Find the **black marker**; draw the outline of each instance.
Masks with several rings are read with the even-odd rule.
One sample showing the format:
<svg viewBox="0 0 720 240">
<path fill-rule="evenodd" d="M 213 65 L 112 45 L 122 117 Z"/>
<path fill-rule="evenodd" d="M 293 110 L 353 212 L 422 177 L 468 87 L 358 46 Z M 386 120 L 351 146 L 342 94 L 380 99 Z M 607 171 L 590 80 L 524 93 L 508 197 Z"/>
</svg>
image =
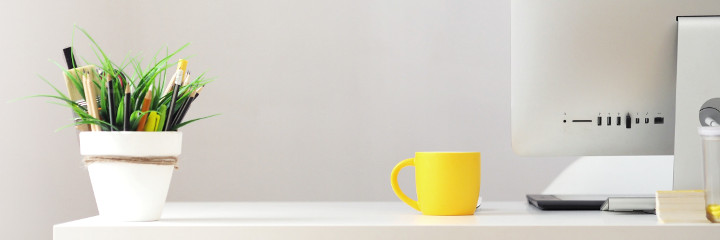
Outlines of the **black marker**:
<svg viewBox="0 0 720 240">
<path fill-rule="evenodd" d="M 64 54 L 66 62 L 68 69 L 72 69 L 77 68 L 77 66 L 72 49 L 72 47 L 68 47 L 63 49 Z"/>
</svg>

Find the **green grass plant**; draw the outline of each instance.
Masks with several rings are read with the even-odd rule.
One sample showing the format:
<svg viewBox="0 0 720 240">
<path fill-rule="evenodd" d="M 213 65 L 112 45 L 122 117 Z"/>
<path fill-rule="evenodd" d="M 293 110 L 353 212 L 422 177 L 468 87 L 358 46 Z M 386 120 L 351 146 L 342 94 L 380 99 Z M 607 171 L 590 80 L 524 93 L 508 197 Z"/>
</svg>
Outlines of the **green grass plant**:
<svg viewBox="0 0 720 240">
<path fill-rule="evenodd" d="M 70 108 L 80 119 L 60 129 L 73 126 L 87 124 L 97 124 L 105 131 L 111 130 L 118 131 L 122 130 L 124 122 L 124 109 L 130 107 L 132 111 L 129 120 L 131 129 L 136 129 L 141 118 L 151 112 L 159 112 L 169 107 L 173 92 L 163 95 L 163 90 L 175 71 L 176 61 L 171 63 L 171 59 L 176 59 L 179 52 L 190 44 L 186 44 L 171 53 L 167 48 L 162 48 L 156 52 L 149 64 L 143 69 L 142 58 L 138 56 L 128 56 L 119 64 L 114 63 L 85 29 L 75 26 L 90 40 L 92 49 L 99 63 L 94 65 L 98 68 L 97 78 L 94 84 L 101 90 L 97 92 L 100 118 L 96 118 L 88 114 L 86 107 L 72 100 L 50 82 L 41 77 L 42 80 L 52 87 L 56 95 L 36 95 L 30 97 L 45 97 L 60 101 L 55 103 Z M 188 85 L 182 86 L 176 102 L 174 111 L 177 111 L 184 101 L 189 98 L 191 93 L 200 87 L 212 82 L 212 79 L 207 78 L 205 72 L 192 79 Z M 56 64 L 70 80 L 72 84 L 80 93 L 84 93 L 82 81 L 74 74 L 56 62 Z M 106 85 L 107 78 L 112 78 L 113 90 L 112 94 L 115 100 L 116 114 L 110 116 L 108 96 Z M 141 109 L 144 98 L 151 86 L 153 86 L 152 99 L 149 110 L 144 112 Z M 219 115 L 215 114 L 185 121 L 172 127 L 169 131 L 174 131 L 193 122 Z M 124 105 L 125 91 L 125 85 L 130 83 L 132 91 L 130 95 L 131 99 L 129 107 Z M 115 118 L 114 124 L 109 123 L 109 118 Z M 161 52 L 165 52 L 165 56 L 159 56 Z M 84 63 L 90 63 L 83 58 Z M 133 74 L 126 74 L 127 70 Z"/>
</svg>

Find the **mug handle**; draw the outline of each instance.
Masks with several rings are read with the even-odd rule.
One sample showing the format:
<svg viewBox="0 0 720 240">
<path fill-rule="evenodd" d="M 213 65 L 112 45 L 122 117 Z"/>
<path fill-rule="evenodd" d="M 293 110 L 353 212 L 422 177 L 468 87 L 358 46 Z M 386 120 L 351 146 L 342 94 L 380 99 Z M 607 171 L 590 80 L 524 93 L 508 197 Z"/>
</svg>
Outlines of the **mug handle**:
<svg viewBox="0 0 720 240">
<path fill-rule="evenodd" d="M 414 158 L 410 158 L 402 161 L 396 165 L 393 169 L 391 173 L 391 185 L 394 192 L 401 200 L 413 208 L 419 211 L 418 202 L 410 198 L 403 193 L 399 186 L 397 179 L 400 170 L 405 167 L 410 166 L 414 166 Z"/>
</svg>

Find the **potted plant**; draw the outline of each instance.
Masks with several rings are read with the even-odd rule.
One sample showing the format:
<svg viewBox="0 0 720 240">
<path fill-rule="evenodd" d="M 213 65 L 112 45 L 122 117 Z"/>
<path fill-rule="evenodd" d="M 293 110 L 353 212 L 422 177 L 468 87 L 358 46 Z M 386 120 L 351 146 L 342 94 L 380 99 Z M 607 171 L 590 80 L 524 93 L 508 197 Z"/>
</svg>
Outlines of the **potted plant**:
<svg viewBox="0 0 720 240">
<path fill-rule="evenodd" d="M 187 69 L 187 61 L 180 59 L 176 64 L 171 61 L 187 44 L 161 58 L 156 54 L 149 65 L 143 68 L 139 59 L 131 57 L 118 64 L 112 61 L 86 31 L 78 27 L 92 43 L 91 47 L 98 57 L 98 64 L 78 66 L 72 48 L 66 49 L 65 53 L 68 69 L 63 69 L 67 90 L 67 95 L 43 78 L 55 91 L 56 95 L 37 95 L 32 97 L 49 97 L 60 101 L 61 105 L 69 107 L 75 116 L 74 122 L 67 126 L 74 126 L 79 130 L 80 151 L 89 173 L 100 217 L 122 221 L 151 221 L 159 219 L 165 202 L 173 170 L 177 167 L 177 160 L 181 152 L 182 134 L 178 129 L 190 123 L 216 115 L 188 120 L 183 119 L 205 84 L 210 82 L 203 73 L 193 79 Z M 174 68 L 175 74 L 168 74 Z M 130 69 L 133 74 L 126 74 Z"/>
</svg>

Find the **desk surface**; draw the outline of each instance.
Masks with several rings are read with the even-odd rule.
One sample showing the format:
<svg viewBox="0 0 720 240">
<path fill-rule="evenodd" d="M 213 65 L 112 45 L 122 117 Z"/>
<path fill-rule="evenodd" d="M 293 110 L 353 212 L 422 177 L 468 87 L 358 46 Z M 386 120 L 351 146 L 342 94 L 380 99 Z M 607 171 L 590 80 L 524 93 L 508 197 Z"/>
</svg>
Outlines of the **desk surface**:
<svg viewBox="0 0 720 240">
<path fill-rule="evenodd" d="M 150 239 L 154 240 L 215 239 L 426 239 L 526 239 L 704 239 L 720 238 L 720 224 L 658 224 L 655 214 L 617 213 L 597 211 L 540 211 L 523 202 L 485 202 L 473 216 L 424 216 L 400 202 L 171 202 L 166 205 L 161 220 L 154 222 L 109 222 L 97 217 L 93 217 L 54 225 L 54 240 L 113 239 Z"/>
</svg>

